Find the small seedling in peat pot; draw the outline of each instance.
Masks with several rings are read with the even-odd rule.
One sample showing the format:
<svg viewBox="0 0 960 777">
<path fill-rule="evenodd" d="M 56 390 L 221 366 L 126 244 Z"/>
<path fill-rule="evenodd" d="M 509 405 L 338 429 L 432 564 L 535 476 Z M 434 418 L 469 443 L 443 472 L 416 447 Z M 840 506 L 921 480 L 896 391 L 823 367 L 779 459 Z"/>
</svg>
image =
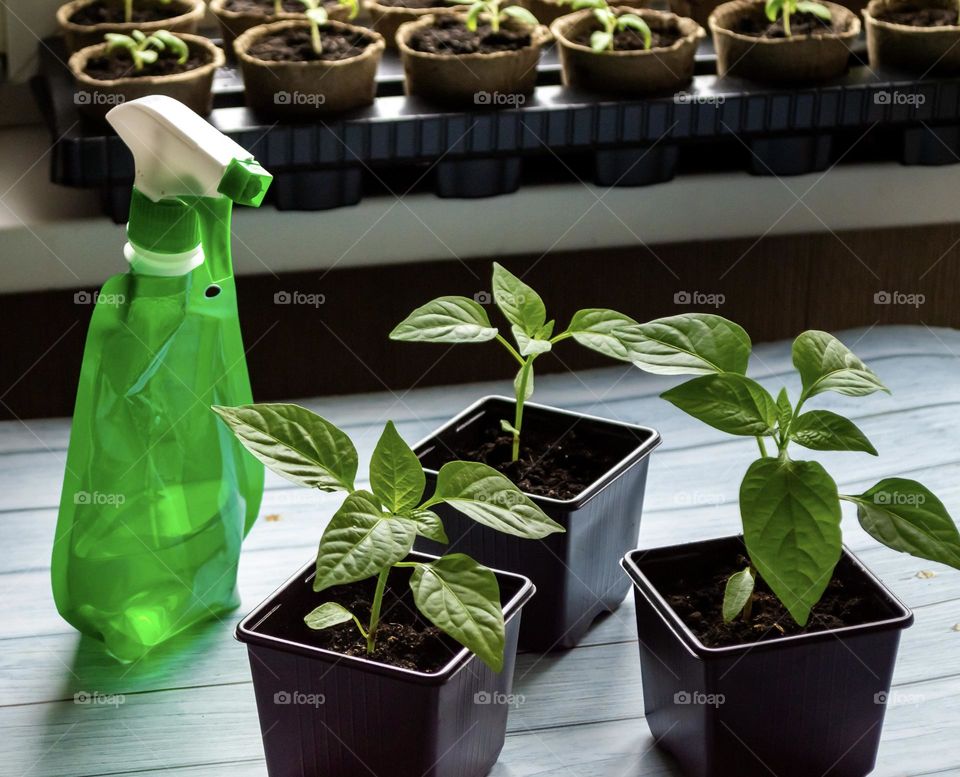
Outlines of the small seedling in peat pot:
<svg viewBox="0 0 960 777">
<path fill-rule="evenodd" d="M 831 10 L 820 3 L 809 0 L 767 0 L 765 7 L 765 12 L 768 19 L 773 22 L 782 17 L 784 33 L 785 37 L 791 37 L 790 18 L 797 13 L 806 13 L 811 14 L 824 21 L 829 22 L 832 17 Z"/>
<path fill-rule="evenodd" d="M 626 13 L 618 15 L 613 11 L 605 0 L 572 0 L 571 6 L 574 10 L 593 9 L 593 14 L 603 28 L 595 31 L 591 34 L 590 41 L 591 47 L 595 52 L 614 51 L 615 33 L 634 29 L 642 38 L 644 43 L 644 49 L 650 50 L 652 41 L 652 33 L 649 26 L 644 19 L 633 13 Z"/>
<path fill-rule="evenodd" d="M 621 361 L 633 361 L 630 341 L 619 335 L 622 329 L 629 337 L 637 322 L 625 315 L 609 309 L 583 309 L 576 312 L 565 330 L 554 335 L 555 320 L 547 320 L 544 302 L 532 288 L 495 262 L 493 266 L 493 291 L 490 297 L 510 324 L 516 348 L 492 325 L 485 309 L 477 300 L 459 296 L 440 297 L 416 309 L 389 334 L 390 339 L 400 341 L 444 343 L 475 343 L 497 340 L 520 367 L 514 381 L 516 402 L 513 422 L 501 420 L 502 429 L 513 436 L 512 462 L 519 458 L 524 405 L 534 391 L 533 363 L 537 357 L 552 350 L 558 342 L 571 338 L 586 347 Z"/>
<path fill-rule="evenodd" d="M 157 31 L 148 36 L 139 30 L 133 30 L 130 35 L 114 33 L 107 33 L 105 37 L 108 53 L 113 54 L 124 51 L 129 55 L 136 71 L 141 71 L 145 65 L 155 63 L 161 51 L 168 51 L 177 58 L 177 64 L 183 64 L 188 60 L 189 50 L 187 44 L 182 40 L 166 30 Z"/>
<path fill-rule="evenodd" d="M 310 25 L 311 45 L 315 54 L 319 56 L 323 51 L 320 27 L 328 22 L 328 13 L 322 0 L 301 0 L 305 7 L 305 15 Z M 340 4 L 350 8 L 349 18 L 353 19 L 359 14 L 359 8 L 357 0 L 339 0 Z"/>
<path fill-rule="evenodd" d="M 465 24 L 468 30 L 475 33 L 481 20 L 484 19 L 489 23 L 491 31 L 495 33 L 499 31 L 501 24 L 510 17 L 527 25 L 536 26 L 539 20 L 527 9 L 519 6 L 513 5 L 502 7 L 502 0 L 477 0 L 468 6 Z M 462 5 L 462 0 L 446 0 L 457 5 Z"/>
<path fill-rule="evenodd" d="M 300 406 L 284 404 L 257 404 L 242 406 L 213 408 L 248 450 L 273 471 L 294 483 L 328 492 L 342 491 L 348 494 L 323 533 L 319 544 L 313 588 L 317 593 L 338 586 L 376 578 L 376 587 L 366 623 L 340 603 L 327 601 L 305 614 L 304 621 L 312 629 L 321 630 L 352 621 L 365 643 L 367 655 L 375 653 L 385 590 L 392 569 L 412 569 L 409 584 L 415 605 L 427 621 L 470 650 L 495 671 L 502 670 L 505 634 L 498 584 L 493 571 L 461 553 L 448 554 L 429 562 L 406 560 L 418 535 L 440 542 L 447 542 L 441 518 L 431 508 L 444 503 L 484 526 L 522 538 L 538 539 L 563 530 L 504 476 L 484 464 L 458 461 L 446 463 L 439 472 L 435 492 L 429 499 L 423 500 L 426 478 L 420 461 L 399 435 L 391 421 L 387 423 L 371 457 L 369 469 L 370 490 L 357 489 L 354 484 L 358 465 L 357 451 L 348 436 L 330 422 Z"/>
<path fill-rule="evenodd" d="M 123 0 L 124 23 L 131 23 L 133 20 L 134 0 Z M 168 5 L 172 0 L 159 0 L 159 5 Z"/>
<path fill-rule="evenodd" d="M 775 398 L 760 384 L 745 375 L 752 347 L 748 333 L 732 322 L 715 315 L 691 314 L 652 321 L 636 328 L 631 336 L 636 342 L 657 340 L 660 347 L 636 358 L 637 365 L 652 372 L 698 375 L 663 393 L 662 397 L 693 417 L 727 434 L 755 438 L 760 455 L 749 467 L 740 485 L 739 506 L 749 565 L 732 575 L 727 582 L 722 609 L 723 620 L 750 619 L 756 581 L 762 579 L 800 627 L 807 624 L 810 614 L 828 586 L 842 553 L 841 500 L 856 505 L 859 522 L 868 535 L 890 548 L 960 569 L 960 534 L 941 501 L 920 482 L 903 478 L 885 478 L 860 494 L 840 494 L 836 483 L 820 462 L 790 458 L 791 443 L 816 451 L 848 451 L 878 455 L 873 445 L 850 419 L 825 409 L 804 409 L 809 401 L 828 391 L 856 398 L 882 391 L 890 393 L 875 373 L 839 340 L 823 331 L 805 331 L 795 339 L 791 358 L 801 380 L 801 391 L 794 404 L 784 387 Z"/>
</svg>

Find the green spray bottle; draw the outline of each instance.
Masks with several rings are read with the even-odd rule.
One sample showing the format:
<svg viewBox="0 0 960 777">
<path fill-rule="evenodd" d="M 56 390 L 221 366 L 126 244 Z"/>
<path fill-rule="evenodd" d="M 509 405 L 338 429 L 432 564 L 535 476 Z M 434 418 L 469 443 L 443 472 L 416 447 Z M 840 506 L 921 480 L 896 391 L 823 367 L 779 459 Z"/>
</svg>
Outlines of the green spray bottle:
<svg viewBox="0 0 960 777">
<path fill-rule="evenodd" d="M 137 661 L 157 645 L 203 619 L 217 617 L 239 605 L 236 580 L 241 542 L 257 517 L 263 488 L 263 466 L 250 457 L 210 410 L 212 405 L 239 405 L 252 401 L 239 323 L 230 249 L 231 204 L 260 205 L 271 179 L 250 154 L 181 103 L 156 94 L 114 107 L 106 117 L 133 153 L 136 170 L 125 249 L 130 271 L 110 278 L 98 294 L 85 345 L 52 559 L 53 593 L 59 613 L 78 630 L 104 642 L 108 652 L 121 661 Z"/>
</svg>

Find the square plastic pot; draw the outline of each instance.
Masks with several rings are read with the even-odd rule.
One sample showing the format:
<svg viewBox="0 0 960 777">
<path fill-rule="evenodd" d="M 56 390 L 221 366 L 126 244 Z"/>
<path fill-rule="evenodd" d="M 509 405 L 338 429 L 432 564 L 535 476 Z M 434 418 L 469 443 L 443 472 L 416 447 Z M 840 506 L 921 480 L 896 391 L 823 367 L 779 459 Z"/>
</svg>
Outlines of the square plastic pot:
<svg viewBox="0 0 960 777">
<path fill-rule="evenodd" d="M 239 623 L 235 637 L 247 645 L 268 772 L 273 777 L 482 777 L 492 768 L 504 744 L 521 611 L 535 590 L 529 579 L 496 570 L 504 610 L 506 629 L 504 668 L 497 674 L 464 647 L 437 673 L 417 672 L 319 648 L 290 639 L 293 625 L 320 602 L 312 587 L 315 565 L 312 561 Z M 390 581 L 409 576 L 409 570 L 393 570 Z M 432 557 L 412 552 L 410 559 L 428 560 Z"/>
<path fill-rule="evenodd" d="M 756 776 L 799 777 L 828 774 L 832 777 L 862 777 L 873 770 L 901 631 L 912 624 L 913 614 L 845 548 L 835 573 L 875 594 L 880 619 L 860 625 L 721 648 L 707 648 L 696 638 L 659 593 L 656 583 L 695 569 L 714 569 L 718 558 L 734 559 L 745 551 L 740 536 L 630 553 L 623 560 L 623 567 L 634 584 L 646 720 L 658 745 L 674 755 L 688 777 Z"/>
<path fill-rule="evenodd" d="M 524 429 L 555 430 L 558 439 L 574 428 L 580 440 L 594 448 L 607 447 L 617 452 L 618 463 L 577 496 L 567 501 L 527 494 L 543 511 L 567 530 L 540 540 L 522 539 L 489 529 L 443 505 L 433 508 L 442 516 L 449 541 L 448 547 L 418 537 L 416 549 L 433 553 L 462 552 L 495 569 L 505 569 L 532 579 L 539 593 L 525 610 L 519 645 L 521 650 L 545 651 L 576 646 L 598 615 L 616 609 L 628 592 L 629 585 L 618 569 L 619 559 L 637 543 L 650 453 L 660 443 L 660 435 L 652 429 L 527 402 L 524 413 Z M 479 400 L 414 447 L 427 473 L 427 492 L 432 494 L 444 451 L 478 445 L 490 427 L 499 428 L 500 418 L 514 418 L 514 399 L 490 395 Z"/>
</svg>

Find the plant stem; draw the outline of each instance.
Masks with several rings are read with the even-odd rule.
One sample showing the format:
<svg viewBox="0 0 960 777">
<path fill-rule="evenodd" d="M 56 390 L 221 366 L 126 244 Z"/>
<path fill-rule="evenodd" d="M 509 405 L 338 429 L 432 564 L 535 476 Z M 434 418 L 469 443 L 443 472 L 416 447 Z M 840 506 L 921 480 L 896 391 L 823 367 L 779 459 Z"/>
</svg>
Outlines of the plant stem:
<svg viewBox="0 0 960 777">
<path fill-rule="evenodd" d="M 311 21 L 310 28 L 311 26 L 311 42 L 313 50 L 319 56 L 322 52 L 322 46 L 319 25 Z"/>
<path fill-rule="evenodd" d="M 790 12 L 784 7 L 783 14 L 783 18 L 784 32 L 786 37 L 791 37 L 790 24 Z"/>
<path fill-rule="evenodd" d="M 132 22 L 133 4 L 133 0 L 124 0 L 124 21 L 128 23 Z"/>
<path fill-rule="evenodd" d="M 282 0 L 274 0 L 274 15 L 279 15 L 282 11 Z"/>
<path fill-rule="evenodd" d="M 500 21 L 500 5 L 499 0 L 493 0 L 489 3 L 490 9 L 490 23 L 491 31 L 495 33 L 499 31 Z"/>
<path fill-rule="evenodd" d="M 375 591 L 374 598 L 371 609 L 370 621 L 366 639 L 367 645 L 367 654 L 370 655 L 374 652 L 375 646 L 376 632 L 379 622 L 383 596 L 385 588 L 391 567 L 386 567 L 380 572 Z"/>
<path fill-rule="evenodd" d="M 511 461 L 516 462 L 519 457 L 520 435 L 522 425 L 524 405 L 526 397 L 526 391 L 534 357 L 532 355 L 526 359 L 521 370 L 516 392 L 516 403 L 514 425 L 514 430 Z"/>
<path fill-rule="evenodd" d="M 498 333 L 495 339 L 502 344 L 516 361 L 522 366 L 525 364 L 525 360 L 513 346 L 503 337 Z"/>
<path fill-rule="evenodd" d="M 756 438 L 757 442 L 761 455 L 764 458 L 768 456 L 764 441 L 762 437 L 758 435 Z"/>
</svg>

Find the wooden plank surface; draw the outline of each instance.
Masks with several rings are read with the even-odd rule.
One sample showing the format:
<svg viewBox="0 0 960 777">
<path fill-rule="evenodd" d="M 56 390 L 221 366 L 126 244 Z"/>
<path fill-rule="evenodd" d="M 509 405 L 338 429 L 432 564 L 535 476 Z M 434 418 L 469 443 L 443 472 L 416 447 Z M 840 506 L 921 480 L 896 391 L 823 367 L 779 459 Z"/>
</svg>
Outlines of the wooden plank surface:
<svg viewBox="0 0 960 777">
<path fill-rule="evenodd" d="M 69 428 L 66 419 L 0 423 L 0 549 L 0 647 L 0 774 L 75 777 L 113 774 L 264 777 L 262 751 L 245 650 L 231 638 L 236 621 L 310 557 L 338 497 L 303 490 L 270 476 L 260 519 L 245 546 L 239 578 L 245 604 L 237 612 L 180 636 L 133 667 L 120 666 L 104 655 L 96 642 L 75 634 L 56 614 L 49 591 L 49 558 Z M 656 749 L 644 722 L 632 595 L 617 612 L 598 620 L 579 648 L 564 653 L 519 656 L 514 687 L 524 702 L 511 712 L 507 745 L 493 774 L 499 777 L 554 774 L 621 777 L 678 774 L 670 760 Z M 960 418 L 960 332 L 914 327 L 892 327 L 842 333 L 894 392 L 859 401 L 830 396 L 816 404 L 852 415 L 880 450 L 879 459 L 859 454 L 809 454 L 829 465 L 843 490 L 857 491 L 888 475 L 912 473 L 936 491 L 956 515 L 960 515 Z M 676 380 L 616 367 L 538 380 L 538 401 L 655 426 L 665 442 L 652 458 L 639 546 L 647 547 L 731 533 L 737 530 L 736 482 L 756 451 L 750 440 L 731 440 L 683 416 L 656 396 Z M 894 776 L 960 773 L 960 573 L 881 548 L 861 531 L 852 513 L 844 511 L 845 542 L 916 612 L 916 624 L 904 634 L 876 775 Z M 386 418 L 393 418 L 406 439 L 413 442 L 480 395 L 508 391 L 507 383 L 415 390 L 404 395 L 375 394 L 303 402 L 350 430 L 365 462 Z M 796 397 L 787 342 L 758 346 L 751 370 L 770 388 L 784 381 Z M 77 704 L 75 693 L 105 694 L 113 704 Z"/>
</svg>

